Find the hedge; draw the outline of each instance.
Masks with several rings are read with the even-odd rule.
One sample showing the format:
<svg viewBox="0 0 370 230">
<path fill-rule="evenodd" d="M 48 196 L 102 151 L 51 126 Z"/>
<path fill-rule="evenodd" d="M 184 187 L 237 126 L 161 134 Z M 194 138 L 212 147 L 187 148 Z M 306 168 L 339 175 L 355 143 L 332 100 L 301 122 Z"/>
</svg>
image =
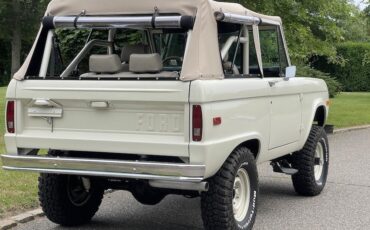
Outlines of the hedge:
<svg viewBox="0 0 370 230">
<path fill-rule="evenodd" d="M 326 72 L 335 77 L 338 81 L 342 83 L 344 90 L 348 92 L 370 92 L 370 42 L 366 43 L 357 43 L 349 42 L 339 45 L 337 48 L 338 55 L 344 58 L 345 62 L 343 65 L 335 64 L 328 64 L 325 58 L 319 58 L 318 61 L 314 62 L 313 66 L 318 69 L 322 71 Z"/>
<path fill-rule="evenodd" d="M 334 97 L 342 91 L 342 85 L 336 79 L 332 77 L 328 74 L 315 69 L 311 68 L 307 66 L 298 66 L 297 75 L 297 76 L 302 77 L 309 77 L 321 79 L 325 81 L 328 87 L 330 97 L 332 98 Z"/>
</svg>

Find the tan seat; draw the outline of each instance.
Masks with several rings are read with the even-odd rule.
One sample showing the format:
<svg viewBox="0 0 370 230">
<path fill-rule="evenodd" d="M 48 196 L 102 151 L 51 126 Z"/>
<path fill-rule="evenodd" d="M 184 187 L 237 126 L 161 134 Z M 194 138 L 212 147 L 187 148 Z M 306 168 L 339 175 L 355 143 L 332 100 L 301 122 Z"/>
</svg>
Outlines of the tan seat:
<svg viewBox="0 0 370 230">
<path fill-rule="evenodd" d="M 234 64 L 230 61 L 229 60 L 229 55 L 228 52 L 223 61 L 223 69 L 229 73 L 231 72 L 232 73 L 235 75 L 239 75 L 240 74 L 239 70 L 235 64 L 233 65 Z"/>
<path fill-rule="evenodd" d="M 90 59 L 90 65 L 95 65 L 90 67 L 90 73 L 87 73 L 80 76 L 80 78 L 109 79 L 107 78 L 128 79 L 143 79 L 148 78 L 152 79 L 161 78 L 171 78 L 175 79 L 179 78 L 179 72 L 162 71 L 163 67 L 162 60 L 159 54 L 155 53 L 156 54 L 132 54 L 130 57 L 130 62 L 129 66 L 130 72 L 116 71 L 121 65 L 118 55 L 117 57 L 100 57 L 103 56 L 112 56 L 110 55 L 97 55 L 93 55 Z M 109 68 L 112 70 L 108 72 Z"/>
<path fill-rule="evenodd" d="M 223 64 L 224 71 L 225 69 L 227 72 L 231 72 L 235 75 L 239 75 L 240 73 L 240 72 L 236 65 L 229 61 L 225 62 Z"/>
<path fill-rule="evenodd" d="M 162 71 L 163 67 L 162 59 L 158 53 L 153 53 L 155 54 L 132 54 L 130 57 L 129 67 L 129 71 L 135 73 L 157 73 Z"/>
<path fill-rule="evenodd" d="M 132 54 L 144 54 L 149 53 L 149 48 L 147 45 L 141 44 L 138 44 L 134 45 L 129 45 L 122 47 L 121 56 L 122 67 L 122 71 L 125 72 L 129 71 L 129 67 L 130 57 Z"/>
<path fill-rule="evenodd" d="M 104 79 L 150 79 L 165 78 L 176 79 L 180 77 L 179 73 L 177 72 L 164 71 L 157 73 L 141 73 L 124 72 L 113 74 L 99 74 L 101 75 L 88 74 L 82 75 L 81 78 L 85 78 Z"/>
<path fill-rule="evenodd" d="M 121 62 L 119 56 L 115 54 L 112 54 L 108 55 L 91 55 L 89 61 L 89 71 L 93 73 L 116 73 L 121 71 L 122 65 L 121 67 Z"/>
<path fill-rule="evenodd" d="M 90 77 L 105 74 L 114 74 L 120 72 L 122 68 L 121 62 L 119 56 L 115 54 L 110 54 L 112 55 L 91 55 L 89 59 L 89 73 L 82 74 L 80 77 Z"/>
</svg>

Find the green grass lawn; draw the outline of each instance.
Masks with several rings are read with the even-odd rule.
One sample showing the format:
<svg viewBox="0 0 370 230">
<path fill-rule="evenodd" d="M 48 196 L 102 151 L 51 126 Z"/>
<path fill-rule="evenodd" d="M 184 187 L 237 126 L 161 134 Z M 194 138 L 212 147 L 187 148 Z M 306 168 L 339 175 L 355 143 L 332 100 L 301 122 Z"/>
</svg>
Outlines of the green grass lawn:
<svg viewBox="0 0 370 230">
<path fill-rule="evenodd" d="M 0 169 L 0 218 L 10 214 L 21 210 L 28 209 L 38 206 L 37 193 L 37 174 L 10 172 Z M 328 123 L 333 124 L 338 128 L 360 125 L 370 124 L 370 93 L 343 93 L 336 97 L 338 98 L 333 99 Z M 3 109 L 0 109 L 0 145 L 1 153 L 4 153 L 4 145 L 2 136 L 4 132 L 4 113 Z M 0 88 L 0 108 L 4 108 L 4 100 L 6 88 Z"/>
<path fill-rule="evenodd" d="M 354 126 L 366 125 L 370 124 L 370 93 L 342 93 L 333 99 L 331 104 L 329 117 L 328 124 L 333 124 L 337 128 L 342 128 Z"/>
</svg>

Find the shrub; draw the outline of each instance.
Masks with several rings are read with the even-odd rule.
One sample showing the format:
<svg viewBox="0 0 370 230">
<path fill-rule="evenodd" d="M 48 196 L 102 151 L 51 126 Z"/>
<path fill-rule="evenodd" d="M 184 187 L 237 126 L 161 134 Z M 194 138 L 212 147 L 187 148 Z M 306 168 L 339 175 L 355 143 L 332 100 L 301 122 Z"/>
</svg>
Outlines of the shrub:
<svg viewBox="0 0 370 230">
<path fill-rule="evenodd" d="M 314 64 L 315 67 L 325 72 L 329 73 L 336 78 L 341 82 L 343 86 L 345 91 L 352 92 L 370 92 L 370 43 L 359 43 L 350 42 L 346 43 L 340 44 L 337 48 L 338 55 L 344 59 L 344 64 L 329 64 L 326 60 L 326 58 L 320 57 Z"/>
<path fill-rule="evenodd" d="M 297 75 L 300 76 L 305 77 L 309 77 L 321 79 L 325 81 L 328 87 L 330 97 L 332 98 L 334 97 L 342 91 L 342 85 L 333 77 L 332 77 L 328 74 L 312 68 L 307 66 L 299 66 L 298 68 Z"/>
</svg>

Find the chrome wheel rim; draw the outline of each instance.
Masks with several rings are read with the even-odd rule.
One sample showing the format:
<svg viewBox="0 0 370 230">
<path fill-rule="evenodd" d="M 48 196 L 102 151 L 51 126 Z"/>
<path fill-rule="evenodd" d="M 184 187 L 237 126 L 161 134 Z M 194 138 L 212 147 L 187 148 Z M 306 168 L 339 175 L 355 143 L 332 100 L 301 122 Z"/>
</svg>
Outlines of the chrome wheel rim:
<svg viewBox="0 0 370 230">
<path fill-rule="evenodd" d="M 233 207 L 234 217 L 236 221 L 240 222 L 244 220 L 248 212 L 250 200 L 250 181 L 249 176 L 247 172 L 244 168 L 240 168 L 237 173 L 237 175 L 234 182 L 233 193 Z"/>
<path fill-rule="evenodd" d="M 318 181 L 319 181 L 323 173 L 324 163 L 324 150 L 323 146 L 321 142 L 320 141 L 317 145 L 315 153 L 315 163 L 314 170 L 315 180 Z"/>
<path fill-rule="evenodd" d="M 86 204 L 89 200 L 92 194 L 87 191 L 86 190 L 83 184 L 82 179 L 81 177 L 73 176 L 69 176 L 68 179 L 67 191 L 68 197 L 71 203 L 76 206 L 79 207 L 80 207 Z"/>
</svg>

